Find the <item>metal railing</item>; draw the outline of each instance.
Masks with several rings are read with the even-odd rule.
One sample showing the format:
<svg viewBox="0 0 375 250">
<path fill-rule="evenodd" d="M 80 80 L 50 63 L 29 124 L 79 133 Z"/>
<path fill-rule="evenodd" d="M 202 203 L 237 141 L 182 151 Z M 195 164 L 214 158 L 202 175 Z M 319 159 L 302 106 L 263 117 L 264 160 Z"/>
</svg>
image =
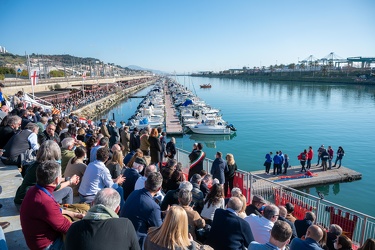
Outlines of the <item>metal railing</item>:
<svg viewBox="0 0 375 250">
<path fill-rule="evenodd" d="M 341 226 L 345 234 L 350 237 L 355 245 L 361 245 L 369 238 L 375 238 L 375 217 L 370 216 L 346 207 L 339 205 L 322 198 L 314 196 L 272 181 L 242 170 L 237 170 L 235 178 L 235 186 L 240 188 L 249 202 L 252 196 L 257 194 L 262 196 L 271 203 L 283 205 L 287 202 L 291 202 L 295 204 L 295 215 L 302 219 L 306 211 L 311 211 L 315 213 L 316 217 L 316 223 L 328 228 L 332 224 L 337 224 Z M 178 148 L 176 156 L 177 161 L 182 163 L 184 173 L 188 173 L 190 164 L 188 156 L 190 152 Z M 206 158 L 203 164 L 204 168 L 209 174 L 213 160 Z"/>
</svg>

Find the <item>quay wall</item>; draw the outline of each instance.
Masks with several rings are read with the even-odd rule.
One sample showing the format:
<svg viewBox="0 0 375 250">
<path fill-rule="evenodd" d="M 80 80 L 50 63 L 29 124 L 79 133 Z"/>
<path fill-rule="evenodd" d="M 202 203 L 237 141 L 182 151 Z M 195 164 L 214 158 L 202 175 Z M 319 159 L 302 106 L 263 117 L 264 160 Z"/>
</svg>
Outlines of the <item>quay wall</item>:
<svg viewBox="0 0 375 250">
<path fill-rule="evenodd" d="M 104 98 L 98 100 L 72 112 L 73 113 L 80 117 L 83 117 L 89 120 L 93 120 L 94 119 L 106 111 L 112 108 L 113 106 L 127 98 L 134 93 L 139 91 L 155 83 L 156 79 L 134 86 L 123 89 L 119 88 L 112 94 Z"/>
<path fill-rule="evenodd" d="M 52 78 L 45 80 L 43 79 L 39 81 L 37 85 L 34 86 L 34 92 L 48 91 L 54 88 L 58 84 L 62 88 L 70 88 L 74 85 L 78 85 L 83 83 L 82 78 Z M 21 90 L 26 93 L 32 93 L 32 88 L 31 84 L 29 80 L 6 79 L 3 83 L 6 87 L 2 88 L 2 92 L 7 95 L 13 95 Z M 139 79 L 146 78 L 150 77 L 150 75 L 140 75 L 136 76 L 130 76 L 111 78 L 98 78 L 92 79 L 88 78 L 84 80 L 84 84 L 94 84 L 113 83 L 117 81 L 122 81 Z"/>
</svg>

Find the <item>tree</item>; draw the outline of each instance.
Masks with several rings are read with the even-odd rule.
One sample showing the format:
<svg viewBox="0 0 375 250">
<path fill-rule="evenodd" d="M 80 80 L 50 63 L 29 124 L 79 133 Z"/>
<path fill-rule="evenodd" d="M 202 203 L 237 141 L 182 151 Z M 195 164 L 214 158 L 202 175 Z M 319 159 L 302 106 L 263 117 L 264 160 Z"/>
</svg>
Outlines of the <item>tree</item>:
<svg viewBox="0 0 375 250">
<path fill-rule="evenodd" d="M 21 71 L 20 76 L 26 77 L 30 76 L 29 75 L 27 70 L 22 70 L 22 73 Z"/>
</svg>

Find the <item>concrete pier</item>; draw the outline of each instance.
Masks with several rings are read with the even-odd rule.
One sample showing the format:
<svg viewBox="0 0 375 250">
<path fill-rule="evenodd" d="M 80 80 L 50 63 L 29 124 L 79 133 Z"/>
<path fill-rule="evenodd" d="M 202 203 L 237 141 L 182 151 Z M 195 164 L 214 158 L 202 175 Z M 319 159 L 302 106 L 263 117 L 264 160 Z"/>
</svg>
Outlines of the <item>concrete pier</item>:
<svg viewBox="0 0 375 250">
<path fill-rule="evenodd" d="M 270 170 L 270 175 L 267 175 L 264 170 L 252 171 L 251 173 L 271 181 L 293 188 L 302 188 L 312 186 L 323 185 L 341 182 L 349 182 L 362 179 L 362 174 L 351 169 L 342 166 L 338 169 L 337 167 L 330 169 L 332 170 L 323 171 L 321 167 L 317 167 L 313 165 L 310 170 L 314 176 L 310 178 L 284 178 L 288 176 L 292 177 L 301 174 L 305 174 L 300 172 L 302 166 L 293 166 L 287 170 L 287 174 L 273 175 L 273 166 Z M 255 185 L 266 185 L 264 180 L 259 182 Z"/>
<path fill-rule="evenodd" d="M 165 97 L 164 95 L 165 105 L 165 113 L 166 113 L 165 117 L 165 121 L 166 131 L 167 135 L 179 135 L 183 134 L 183 129 L 180 121 L 177 115 L 176 116 L 176 111 L 172 101 L 171 97 L 168 93 L 168 89 L 166 85 L 164 91 Z"/>
</svg>

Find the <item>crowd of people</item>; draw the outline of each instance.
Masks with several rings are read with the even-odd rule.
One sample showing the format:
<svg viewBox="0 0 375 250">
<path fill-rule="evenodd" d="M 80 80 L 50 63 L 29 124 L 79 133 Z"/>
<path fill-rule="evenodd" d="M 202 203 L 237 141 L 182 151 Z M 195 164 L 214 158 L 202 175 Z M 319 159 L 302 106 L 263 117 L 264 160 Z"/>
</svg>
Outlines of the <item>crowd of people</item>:
<svg viewBox="0 0 375 250">
<path fill-rule="evenodd" d="M 319 167 L 320 161 L 323 172 L 324 171 L 330 170 L 338 165 L 337 169 L 341 168 L 341 163 L 345 153 L 344 149 L 340 145 L 336 153 L 336 158 L 333 166 L 332 164 L 334 157 L 334 151 L 330 145 L 327 149 L 322 144 L 317 151 L 317 162 L 316 167 Z M 273 161 L 273 175 L 287 174 L 288 167 L 291 167 L 288 154 L 285 154 L 281 151 L 276 151 L 275 155 L 272 157 L 273 153 L 271 151 L 265 155 L 265 160 L 264 164 L 265 168 L 265 172 L 268 176 L 270 173 L 270 169 Z M 311 145 L 308 150 L 304 149 L 297 157 L 300 162 L 301 166 L 300 173 L 306 172 L 311 169 L 312 165 L 312 160 L 314 156 L 314 151 Z"/>
<path fill-rule="evenodd" d="M 33 115 L 21 109 L 20 113 L 29 115 L 7 114 L 2 120 L 0 127 L 1 149 L 1 159 L 5 165 L 17 165 L 23 177 L 22 183 L 15 193 L 14 203 L 20 210 L 20 219 L 23 233 L 29 249 L 113 249 L 117 248 L 136 249 L 198 249 L 198 243 L 217 249 L 284 249 L 287 245 L 291 250 L 308 249 L 351 249 L 352 242 L 335 223 L 328 228 L 315 224 L 314 212 L 307 212 L 303 220 L 297 220 L 293 215 L 293 205 L 277 206 L 268 202 L 261 195 L 253 195 L 250 205 L 239 188 L 233 186 L 233 180 L 237 167 L 233 154 L 227 154 L 224 161 L 222 152 L 217 152 L 209 174 L 202 168 L 205 157 L 202 143 L 195 143 L 189 157 L 189 174 L 182 173 L 183 165 L 175 159 L 176 152 L 175 141 L 173 137 L 167 142 L 166 135 L 161 128 L 129 129 L 123 121 L 118 129 L 115 122 L 102 119 L 100 125 L 82 123 L 73 115 L 62 117 L 38 110 L 38 115 Z M 374 240 L 369 239 L 361 249 L 373 249 Z M 280 164 L 285 164 L 286 154 L 283 161 L 278 161 L 274 173 L 281 173 Z M 4 238 L 1 228 L 0 239 Z"/>
</svg>

